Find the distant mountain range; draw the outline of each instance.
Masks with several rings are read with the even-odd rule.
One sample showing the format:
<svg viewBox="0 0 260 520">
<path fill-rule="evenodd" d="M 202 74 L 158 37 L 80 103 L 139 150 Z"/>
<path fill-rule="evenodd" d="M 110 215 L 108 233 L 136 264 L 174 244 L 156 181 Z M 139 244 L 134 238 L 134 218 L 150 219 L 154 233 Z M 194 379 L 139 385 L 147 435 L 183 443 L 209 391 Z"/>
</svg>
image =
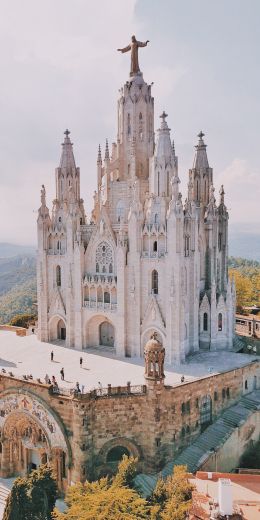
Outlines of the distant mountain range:
<svg viewBox="0 0 260 520">
<path fill-rule="evenodd" d="M 244 232 L 237 230 L 231 230 L 229 234 L 229 256 L 240 257 L 248 259 L 260 261 L 260 222 L 259 224 L 259 233 L 252 233 Z"/>
<path fill-rule="evenodd" d="M 30 246 L 18 245 L 10 243 L 0 243 L 0 259 L 3 258 L 9 258 L 20 255 L 31 255 L 35 256 L 36 254 L 36 247 Z"/>
</svg>

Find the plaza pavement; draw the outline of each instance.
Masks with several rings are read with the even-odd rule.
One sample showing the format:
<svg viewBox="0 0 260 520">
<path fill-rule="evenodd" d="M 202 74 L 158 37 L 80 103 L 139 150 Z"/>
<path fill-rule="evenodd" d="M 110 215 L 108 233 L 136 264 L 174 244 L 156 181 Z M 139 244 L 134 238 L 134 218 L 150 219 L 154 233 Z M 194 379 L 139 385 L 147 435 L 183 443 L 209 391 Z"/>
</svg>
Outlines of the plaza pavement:
<svg viewBox="0 0 260 520">
<path fill-rule="evenodd" d="M 106 388 L 109 383 L 113 386 L 125 386 L 128 381 L 133 385 L 144 384 L 144 360 L 139 358 L 131 358 L 117 359 L 111 351 L 101 348 L 88 349 L 83 351 L 67 348 L 65 346 L 48 343 L 40 343 L 35 335 L 20 337 L 16 336 L 14 332 L 0 331 L 0 372 L 3 367 L 7 373 L 11 371 L 14 375 L 21 376 L 25 374 L 32 374 L 34 380 L 40 377 L 42 381 L 47 372 L 50 378 L 54 375 L 59 385 L 65 388 L 74 388 L 77 381 L 85 387 L 84 392 L 98 387 L 98 381 Z M 200 352 L 189 357 L 186 363 L 175 367 L 165 366 L 165 384 L 170 385 L 180 384 L 181 375 L 185 375 L 185 382 L 190 381 L 213 374 L 245 365 L 260 357 L 224 351 L 218 352 Z M 61 382 L 60 371 L 64 367 L 65 381 Z M 54 353 L 54 361 L 51 362 L 50 356 L 52 349 Z M 82 355 L 84 367 L 80 368 L 80 359 Z"/>
</svg>

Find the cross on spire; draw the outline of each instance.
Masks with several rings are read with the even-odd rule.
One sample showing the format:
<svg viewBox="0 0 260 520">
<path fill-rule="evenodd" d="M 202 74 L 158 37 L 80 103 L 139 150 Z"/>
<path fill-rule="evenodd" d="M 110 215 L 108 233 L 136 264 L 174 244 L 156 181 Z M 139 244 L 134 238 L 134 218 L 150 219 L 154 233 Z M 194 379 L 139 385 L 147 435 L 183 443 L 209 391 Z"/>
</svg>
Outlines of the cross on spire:
<svg viewBox="0 0 260 520">
<path fill-rule="evenodd" d="M 205 135 L 201 130 L 200 133 L 199 132 L 198 137 L 202 140 Z"/>
<path fill-rule="evenodd" d="M 64 133 L 67 138 L 69 137 L 70 132 L 67 128 Z"/>
<path fill-rule="evenodd" d="M 164 110 L 163 113 L 159 116 L 162 120 L 162 122 L 165 122 L 165 120 L 168 116 Z"/>
</svg>

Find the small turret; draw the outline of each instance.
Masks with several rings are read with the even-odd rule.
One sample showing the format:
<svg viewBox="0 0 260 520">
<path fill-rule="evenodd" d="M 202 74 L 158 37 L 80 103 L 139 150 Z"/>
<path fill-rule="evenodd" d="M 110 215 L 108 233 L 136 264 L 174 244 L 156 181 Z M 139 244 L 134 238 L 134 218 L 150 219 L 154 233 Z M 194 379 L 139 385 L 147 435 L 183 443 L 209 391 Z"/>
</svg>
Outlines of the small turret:
<svg viewBox="0 0 260 520">
<path fill-rule="evenodd" d="M 163 382 L 165 377 L 164 372 L 164 366 L 165 350 L 161 342 L 157 338 L 155 331 L 151 336 L 150 340 L 146 343 L 144 351 L 145 359 L 145 377 L 148 381 L 157 382 Z"/>
<path fill-rule="evenodd" d="M 198 143 L 195 147 L 195 154 L 192 168 L 189 172 L 189 181 L 191 181 L 194 189 L 189 191 L 189 199 L 195 201 L 199 205 L 207 206 L 209 202 L 209 189 L 213 182 L 213 174 L 212 170 L 209 166 L 209 164 L 206 150 L 207 146 L 203 139 L 205 134 L 201 131 L 198 135 L 199 139 Z"/>
<path fill-rule="evenodd" d="M 61 155 L 60 164 L 58 168 L 56 168 L 56 198 L 60 203 L 66 200 L 70 200 L 79 201 L 80 197 L 80 170 L 76 166 L 73 150 L 73 144 L 70 139 L 69 135 L 70 131 L 68 129 L 64 131 L 65 136 L 64 141 L 62 144 L 62 151 Z"/>
</svg>

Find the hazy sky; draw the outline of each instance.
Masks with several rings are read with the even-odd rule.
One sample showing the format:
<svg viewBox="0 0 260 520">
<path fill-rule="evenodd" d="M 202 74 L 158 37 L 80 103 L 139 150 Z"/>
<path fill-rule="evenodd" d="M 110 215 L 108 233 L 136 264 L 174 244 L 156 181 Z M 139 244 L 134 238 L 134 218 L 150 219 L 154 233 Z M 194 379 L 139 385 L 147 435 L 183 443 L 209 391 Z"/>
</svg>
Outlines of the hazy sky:
<svg viewBox="0 0 260 520">
<path fill-rule="evenodd" d="M 92 210 L 92 197 L 96 184 L 96 160 L 98 143 L 104 148 L 105 137 L 111 142 L 116 138 L 116 106 L 118 90 L 128 78 L 130 55 L 117 53 L 116 49 L 128 44 L 133 33 L 141 40 L 150 39 L 147 49 L 140 49 L 140 63 L 146 82 L 154 82 L 153 92 L 155 99 L 155 129 L 159 126 L 158 115 L 164 108 L 169 115 L 168 122 L 174 137 L 183 194 L 187 191 L 187 172 L 192 163 L 198 131 L 205 131 L 210 164 L 213 168 L 216 193 L 224 182 L 231 226 L 243 225 L 243 229 L 260 231 L 260 157 L 259 134 L 260 110 L 259 28 L 260 0 L 219 0 L 215 2 L 207 0 L 97 0 L 0 0 L 0 63 L 1 71 L 0 94 L 0 240 L 25 244 L 36 244 L 36 221 L 42 182 L 46 185 L 49 208 L 54 197 L 54 171 L 59 162 L 64 130 L 68 127 L 71 131 L 77 165 L 81 167 L 81 191 L 87 213 Z"/>
</svg>

